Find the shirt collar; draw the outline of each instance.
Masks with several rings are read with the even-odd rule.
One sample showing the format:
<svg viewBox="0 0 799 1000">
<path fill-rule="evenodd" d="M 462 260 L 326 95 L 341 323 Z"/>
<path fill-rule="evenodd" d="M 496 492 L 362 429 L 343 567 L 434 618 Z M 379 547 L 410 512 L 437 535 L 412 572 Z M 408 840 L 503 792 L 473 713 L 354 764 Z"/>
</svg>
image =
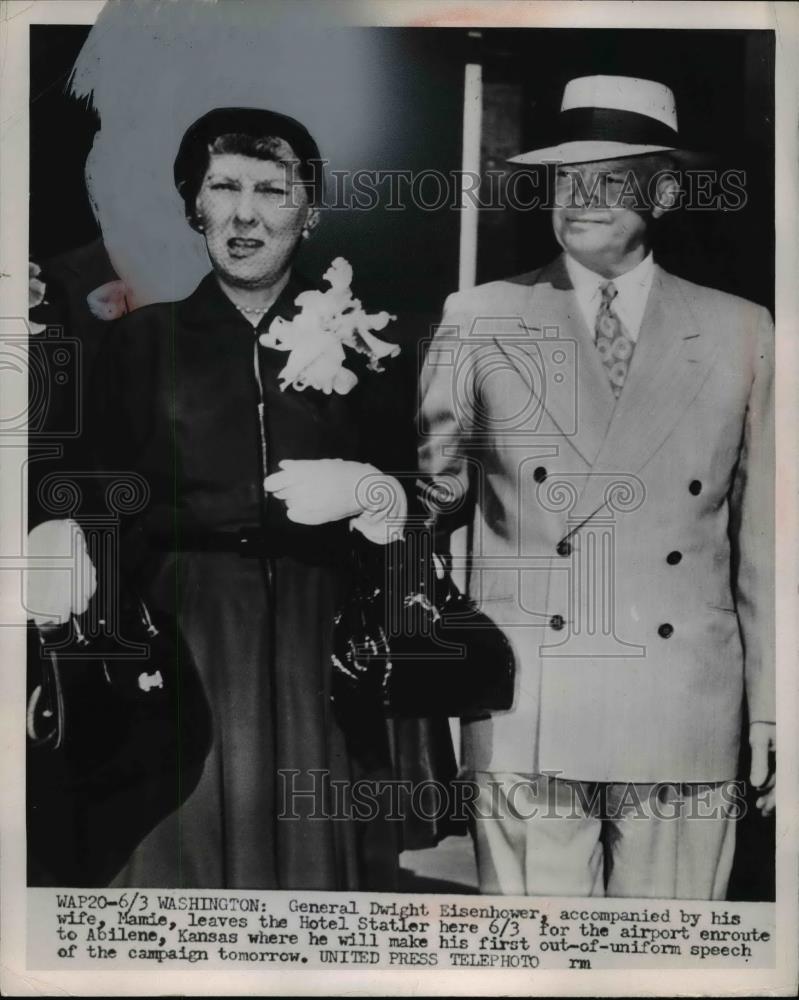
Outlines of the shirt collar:
<svg viewBox="0 0 799 1000">
<path fill-rule="evenodd" d="M 624 295 L 628 291 L 632 292 L 643 291 L 651 282 L 654 269 L 654 258 L 651 250 L 648 255 L 638 264 L 630 270 L 612 280 L 620 295 Z M 564 256 L 568 274 L 575 291 L 582 293 L 588 292 L 592 294 L 599 291 L 600 287 L 610 280 L 586 267 L 567 253 Z"/>
<path fill-rule="evenodd" d="M 612 305 L 632 340 L 637 341 L 647 301 L 654 277 L 655 268 L 653 255 L 651 251 L 637 266 L 612 280 L 618 293 Z M 586 324 L 593 336 L 596 317 L 600 303 L 600 288 L 610 280 L 590 270 L 567 254 L 564 254 L 566 270 Z"/>
</svg>

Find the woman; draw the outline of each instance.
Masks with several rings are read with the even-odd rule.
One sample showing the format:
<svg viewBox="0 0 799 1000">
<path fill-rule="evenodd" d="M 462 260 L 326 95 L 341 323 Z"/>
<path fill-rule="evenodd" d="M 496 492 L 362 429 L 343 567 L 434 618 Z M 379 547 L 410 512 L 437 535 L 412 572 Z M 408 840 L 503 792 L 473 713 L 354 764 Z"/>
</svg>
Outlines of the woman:
<svg viewBox="0 0 799 1000">
<path fill-rule="evenodd" d="M 101 468 L 136 470 L 152 490 L 149 502 L 124 533 L 122 555 L 125 573 L 157 608 L 175 614 L 198 667 L 213 714 L 214 740 L 199 783 L 185 803 L 144 839 L 115 883 L 144 886 L 391 890 L 396 883 L 399 830 L 395 822 L 353 820 L 332 792 L 362 778 L 379 779 L 392 776 L 388 742 L 375 731 L 355 748 L 330 711 L 328 680 L 332 622 L 347 585 L 347 571 L 355 538 L 386 540 L 385 514 L 400 522 L 405 501 L 394 479 L 395 503 L 383 516 L 359 511 L 357 484 L 376 472 L 363 431 L 383 422 L 375 403 L 392 395 L 392 372 L 368 372 L 358 355 L 346 360 L 359 382 L 348 395 L 295 385 L 280 387 L 287 356 L 267 336 L 276 318 L 291 322 L 303 284 L 291 270 L 295 254 L 317 223 L 319 151 L 307 131 L 295 120 L 265 110 L 227 108 L 211 111 L 188 129 L 175 161 L 175 181 L 191 225 L 204 236 L 213 270 L 186 301 L 142 307 L 122 319 L 110 333 L 96 383 L 94 425 Z M 413 468 L 388 451 L 389 441 L 380 440 L 384 468 Z"/>
</svg>

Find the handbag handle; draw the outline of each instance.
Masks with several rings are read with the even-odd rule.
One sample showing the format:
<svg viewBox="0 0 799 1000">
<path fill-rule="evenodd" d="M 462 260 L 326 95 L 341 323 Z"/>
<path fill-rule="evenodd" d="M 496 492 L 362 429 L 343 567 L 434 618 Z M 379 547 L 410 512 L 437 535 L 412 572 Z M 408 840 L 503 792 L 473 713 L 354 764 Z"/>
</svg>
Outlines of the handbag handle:
<svg viewBox="0 0 799 1000">
<path fill-rule="evenodd" d="M 159 636 L 160 632 L 153 622 L 149 610 L 147 606 L 142 598 L 138 598 L 138 604 L 141 621 L 148 636 L 153 637 Z"/>
<path fill-rule="evenodd" d="M 64 699 L 57 656 L 55 649 L 46 649 L 44 630 L 35 625 L 39 647 L 44 661 L 41 676 L 41 683 L 34 688 L 28 699 L 26 710 L 26 732 L 30 744 L 37 747 L 49 744 L 54 749 L 60 748 L 63 742 L 64 730 Z M 45 733 L 40 732 L 41 720 L 46 720 L 47 729 Z"/>
</svg>

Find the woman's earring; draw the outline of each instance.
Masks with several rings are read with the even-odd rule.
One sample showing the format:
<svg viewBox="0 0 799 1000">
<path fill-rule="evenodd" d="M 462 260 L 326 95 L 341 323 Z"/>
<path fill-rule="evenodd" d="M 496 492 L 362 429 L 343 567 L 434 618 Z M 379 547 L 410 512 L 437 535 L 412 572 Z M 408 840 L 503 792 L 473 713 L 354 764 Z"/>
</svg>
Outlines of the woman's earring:
<svg viewBox="0 0 799 1000">
<path fill-rule="evenodd" d="M 310 235 L 310 229 L 307 225 L 303 227 L 301 234 L 303 239 L 308 239 Z"/>
</svg>

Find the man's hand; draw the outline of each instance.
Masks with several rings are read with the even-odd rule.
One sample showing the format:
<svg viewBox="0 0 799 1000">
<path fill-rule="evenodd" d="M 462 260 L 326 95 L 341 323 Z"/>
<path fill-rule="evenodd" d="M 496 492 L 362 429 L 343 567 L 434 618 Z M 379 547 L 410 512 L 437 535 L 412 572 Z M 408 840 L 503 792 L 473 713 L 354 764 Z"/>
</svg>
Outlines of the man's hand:
<svg viewBox="0 0 799 1000">
<path fill-rule="evenodd" d="M 776 724 L 756 721 L 750 725 L 749 739 L 751 750 L 750 784 L 762 793 L 756 801 L 756 806 L 764 816 L 768 816 L 774 811 L 776 803 L 776 769 L 770 765 L 769 754 L 776 753 Z"/>
<path fill-rule="evenodd" d="M 32 529 L 28 536 L 27 554 L 31 561 L 25 572 L 26 608 L 29 616 L 39 627 L 54 626 L 66 622 L 71 614 L 78 615 L 85 611 L 97 585 L 95 568 L 87 553 L 84 535 L 79 525 L 72 519 L 46 521 Z"/>
</svg>

